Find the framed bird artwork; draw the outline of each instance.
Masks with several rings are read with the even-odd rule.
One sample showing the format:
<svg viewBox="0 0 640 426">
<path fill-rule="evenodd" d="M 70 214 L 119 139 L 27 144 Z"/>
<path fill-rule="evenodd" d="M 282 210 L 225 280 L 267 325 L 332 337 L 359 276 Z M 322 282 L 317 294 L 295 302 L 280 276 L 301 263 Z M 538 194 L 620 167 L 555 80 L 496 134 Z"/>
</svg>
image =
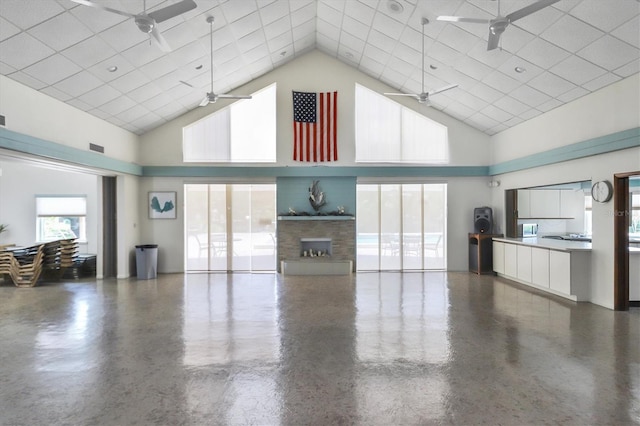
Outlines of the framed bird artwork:
<svg viewBox="0 0 640 426">
<path fill-rule="evenodd" d="M 176 219 L 176 192 L 167 191 L 169 192 L 149 192 L 148 196 L 149 218 L 152 219 Z"/>
</svg>

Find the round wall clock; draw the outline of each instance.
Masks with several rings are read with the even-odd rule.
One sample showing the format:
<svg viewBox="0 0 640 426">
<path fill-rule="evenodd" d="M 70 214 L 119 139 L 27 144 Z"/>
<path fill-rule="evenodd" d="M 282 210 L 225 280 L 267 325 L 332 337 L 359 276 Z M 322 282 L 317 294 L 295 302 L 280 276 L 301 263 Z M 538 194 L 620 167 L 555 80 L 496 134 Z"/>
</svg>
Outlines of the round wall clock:
<svg viewBox="0 0 640 426">
<path fill-rule="evenodd" d="M 612 198 L 613 194 L 613 188 L 611 183 L 606 180 L 602 180 L 604 181 L 599 181 L 594 183 L 591 190 L 591 194 L 593 199 L 597 202 L 603 203 L 607 202 Z"/>
</svg>

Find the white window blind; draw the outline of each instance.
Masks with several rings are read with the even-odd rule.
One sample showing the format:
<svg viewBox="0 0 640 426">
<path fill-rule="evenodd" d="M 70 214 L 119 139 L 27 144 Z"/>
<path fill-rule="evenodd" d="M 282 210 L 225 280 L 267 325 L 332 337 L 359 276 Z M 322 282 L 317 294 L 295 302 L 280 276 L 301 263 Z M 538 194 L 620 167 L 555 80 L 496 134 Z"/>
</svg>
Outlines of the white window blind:
<svg viewBox="0 0 640 426">
<path fill-rule="evenodd" d="M 444 164 L 449 162 L 448 131 L 447 127 L 434 121 L 375 92 L 361 85 L 356 84 L 355 94 L 356 116 L 355 130 L 356 136 L 356 162 L 381 162 L 404 163 L 433 164 Z"/>
<path fill-rule="evenodd" d="M 252 95 L 252 99 L 238 101 L 190 125 L 183 128 L 183 162 L 276 162 L 276 84 L 273 84 Z"/>
<path fill-rule="evenodd" d="M 36 208 L 37 216 L 86 216 L 86 197 L 66 197 L 36 196 Z"/>
</svg>

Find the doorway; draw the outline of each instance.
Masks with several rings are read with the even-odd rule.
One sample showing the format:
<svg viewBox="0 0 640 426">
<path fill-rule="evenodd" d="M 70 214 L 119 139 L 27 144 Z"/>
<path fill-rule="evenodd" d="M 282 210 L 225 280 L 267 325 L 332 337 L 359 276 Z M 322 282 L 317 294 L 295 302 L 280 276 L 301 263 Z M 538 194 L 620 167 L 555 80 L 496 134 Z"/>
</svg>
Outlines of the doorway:
<svg viewBox="0 0 640 426">
<path fill-rule="evenodd" d="M 276 185 L 272 183 L 254 183 L 249 184 L 185 184 L 185 272 L 205 272 L 243 272 L 276 271 Z"/>
<path fill-rule="evenodd" d="M 357 200 L 357 244 L 357 263 L 359 271 L 382 271 L 399 270 L 403 271 L 446 270 L 446 225 L 447 185 L 443 183 L 389 183 L 371 184 L 359 183 L 356 190 Z"/>
</svg>

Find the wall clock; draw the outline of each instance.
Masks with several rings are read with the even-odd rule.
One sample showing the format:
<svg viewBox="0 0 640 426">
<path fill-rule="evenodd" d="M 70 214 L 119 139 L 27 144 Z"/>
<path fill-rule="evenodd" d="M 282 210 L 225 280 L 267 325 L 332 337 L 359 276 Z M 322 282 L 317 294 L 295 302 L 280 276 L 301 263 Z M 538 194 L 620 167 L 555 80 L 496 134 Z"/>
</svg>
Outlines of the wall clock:
<svg viewBox="0 0 640 426">
<path fill-rule="evenodd" d="M 611 183 L 606 180 L 602 180 L 604 181 L 599 181 L 594 183 L 591 190 L 591 194 L 593 199 L 597 202 L 603 203 L 607 202 L 612 198 L 613 194 L 613 188 Z"/>
</svg>

